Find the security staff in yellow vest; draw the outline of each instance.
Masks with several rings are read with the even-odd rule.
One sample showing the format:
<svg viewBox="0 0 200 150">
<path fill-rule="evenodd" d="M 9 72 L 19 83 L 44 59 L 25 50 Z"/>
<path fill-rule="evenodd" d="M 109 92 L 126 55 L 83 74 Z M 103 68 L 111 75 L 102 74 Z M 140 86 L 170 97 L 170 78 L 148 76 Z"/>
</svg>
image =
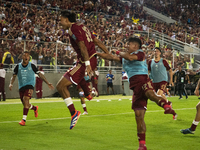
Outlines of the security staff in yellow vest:
<svg viewBox="0 0 200 150">
<path fill-rule="evenodd" d="M 190 63 L 186 61 L 186 70 L 190 69 L 189 68 Z"/>
<path fill-rule="evenodd" d="M 180 51 L 178 49 L 178 53 L 177 51 L 176 55 L 178 58 L 180 55 Z"/>
<path fill-rule="evenodd" d="M 191 62 L 191 64 L 194 64 L 194 55 L 192 55 Z"/>
<path fill-rule="evenodd" d="M 170 67 L 172 68 L 172 65 L 171 60 L 167 60 Z"/>
<path fill-rule="evenodd" d="M 53 54 L 52 55 L 50 63 L 50 68 L 53 69 L 54 69 L 55 64 L 55 60 L 56 54 L 55 53 Z"/>
<path fill-rule="evenodd" d="M 158 38 L 155 42 L 155 47 L 160 47 L 160 41 L 159 43 Z"/>
<path fill-rule="evenodd" d="M 32 62 L 32 56 L 30 54 L 30 58 L 29 61 Z"/>
<path fill-rule="evenodd" d="M 11 61 L 13 65 L 14 64 L 14 60 L 11 54 L 12 53 L 10 53 L 8 48 L 5 48 L 5 51 L 2 59 L 2 63 L 4 66 L 4 68 L 9 68 Z"/>
</svg>

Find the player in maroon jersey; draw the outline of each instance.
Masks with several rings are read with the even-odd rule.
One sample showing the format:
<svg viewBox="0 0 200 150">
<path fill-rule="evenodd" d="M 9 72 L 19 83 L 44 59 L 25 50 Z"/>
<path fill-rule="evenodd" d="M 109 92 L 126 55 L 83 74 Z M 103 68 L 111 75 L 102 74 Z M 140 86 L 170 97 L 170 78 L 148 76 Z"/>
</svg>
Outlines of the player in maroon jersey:
<svg viewBox="0 0 200 150">
<path fill-rule="evenodd" d="M 75 109 L 75 108 L 69 93 L 68 87 L 73 84 L 77 85 L 79 84 L 83 90 L 84 91 L 84 95 L 90 100 L 92 99 L 90 95 L 90 89 L 88 89 L 86 82 L 84 79 L 85 74 L 88 74 L 90 77 L 93 73 L 93 70 L 96 68 L 97 64 L 95 45 L 96 45 L 100 48 L 106 53 L 108 53 L 108 51 L 106 47 L 82 24 L 76 23 L 76 15 L 75 13 L 71 13 L 68 11 L 62 11 L 61 14 L 60 23 L 63 29 L 66 30 L 68 29 L 69 36 L 70 38 L 70 42 L 77 54 L 77 60 L 78 58 L 76 65 L 62 76 L 57 85 L 57 90 L 64 100 L 71 114 L 71 120 L 70 129 L 72 129 L 76 124 L 78 120 L 81 113 Z"/>
</svg>

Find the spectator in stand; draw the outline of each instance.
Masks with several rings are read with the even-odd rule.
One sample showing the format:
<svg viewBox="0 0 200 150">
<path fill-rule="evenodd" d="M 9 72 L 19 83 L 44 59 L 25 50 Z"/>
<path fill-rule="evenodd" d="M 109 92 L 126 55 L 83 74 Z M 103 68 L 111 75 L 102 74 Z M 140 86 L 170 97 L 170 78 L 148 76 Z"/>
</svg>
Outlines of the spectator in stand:
<svg viewBox="0 0 200 150">
<path fill-rule="evenodd" d="M 45 70 L 46 68 L 48 72 L 50 68 L 51 57 L 52 59 L 50 52 L 48 50 L 44 58 Z"/>
</svg>

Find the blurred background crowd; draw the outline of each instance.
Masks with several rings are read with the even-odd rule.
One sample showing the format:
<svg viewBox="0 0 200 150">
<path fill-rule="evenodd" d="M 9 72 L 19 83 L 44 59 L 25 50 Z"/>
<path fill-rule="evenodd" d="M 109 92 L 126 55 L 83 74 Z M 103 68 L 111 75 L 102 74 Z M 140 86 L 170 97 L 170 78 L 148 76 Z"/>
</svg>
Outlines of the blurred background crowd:
<svg viewBox="0 0 200 150">
<path fill-rule="evenodd" d="M 166 43 L 161 44 L 161 42 L 154 36 L 153 31 L 166 36 L 165 38 L 178 42 L 191 45 L 197 48 L 200 48 L 200 25 L 199 12 L 200 1 L 196 0 L 191 2 L 187 0 L 139 0 L 131 1 L 111 0 L 75 0 L 77 1 L 69 0 L 13 0 L 9 1 L 0 1 L 0 61 L 4 62 L 3 55 L 6 51 L 10 52 L 14 60 L 14 64 L 21 62 L 21 55 L 24 49 L 29 50 L 32 56 L 31 61 L 37 65 L 50 65 L 54 66 L 56 63 L 58 69 L 66 67 L 58 65 L 71 65 L 76 61 L 76 54 L 69 43 L 68 31 L 62 30 L 59 25 L 59 14 L 61 9 L 67 9 L 77 13 L 77 21 L 86 25 L 94 35 L 106 45 L 111 52 L 112 49 L 125 50 L 127 43 L 126 41 L 129 36 L 138 36 L 143 42 L 142 48 L 146 53 L 147 59 L 153 59 L 153 47 L 160 47 L 162 50 L 163 57 L 167 59 L 171 66 L 175 69 L 179 63 L 185 68 L 190 69 L 194 68 L 194 60 L 195 56 L 190 54 L 180 52 L 171 45 Z M 157 20 L 143 9 L 144 5 L 150 8 L 169 16 L 177 21 L 170 24 Z M 122 65 L 112 62 L 110 63 L 100 58 L 98 60 L 100 66 L 120 66 Z M 50 69 L 50 67 L 46 67 L 46 69 Z"/>
</svg>

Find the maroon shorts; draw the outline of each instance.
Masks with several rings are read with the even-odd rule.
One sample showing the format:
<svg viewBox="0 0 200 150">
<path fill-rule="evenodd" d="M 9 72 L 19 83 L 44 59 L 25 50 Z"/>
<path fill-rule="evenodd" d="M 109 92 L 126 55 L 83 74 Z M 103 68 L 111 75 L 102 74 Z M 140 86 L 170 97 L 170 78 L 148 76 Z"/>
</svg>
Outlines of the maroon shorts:
<svg viewBox="0 0 200 150">
<path fill-rule="evenodd" d="M 166 93 L 166 87 L 168 83 L 169 82 L 163 81 L 162 81 L 158 83 L 153 83 L 154 88 L 156 92 L 160 89 L 161 90 L 165 93 Z"/>
<path fill-rule="evenodd" d="M 84 78 L 85 74 L 86 67 L 85 64 L 80 61 L 78 62 L 77 63 L 77 64 L 67 72 L 64 75 L 64 77 L 73 83 L 73 84 L 78 85 L 79 82 Z M 96 69 L 97 64 L 97 60 L 95 56 L 94 56 L 90 58 L 90 64 L 93 71 L 94 71 L 95 67 Z"/>
<path fill-rule="evenodd" d="M 149 90 L 154 90 L 153 87 L 152 81 L 150 79 L 147 75 L 136 75 L 134 76 L 129 79 L 130 85 L 130 89 L 134 90 L 133 91 L 132 104 L 132 109 L 136 110 L 139 109 L 145 109 L 146 111 L 147 107 L 147 102 L 148 98 L 146 97 L 145 92 Z"/>
<path fill-rule="evenodd" d="M 33 93 L 33 89 L 24 89 L 26 90 L 19 91 L 20 98 L 23 103 L 23 97 L 26 96 L 30 98 L 31 99 Z"/>
</svg>

